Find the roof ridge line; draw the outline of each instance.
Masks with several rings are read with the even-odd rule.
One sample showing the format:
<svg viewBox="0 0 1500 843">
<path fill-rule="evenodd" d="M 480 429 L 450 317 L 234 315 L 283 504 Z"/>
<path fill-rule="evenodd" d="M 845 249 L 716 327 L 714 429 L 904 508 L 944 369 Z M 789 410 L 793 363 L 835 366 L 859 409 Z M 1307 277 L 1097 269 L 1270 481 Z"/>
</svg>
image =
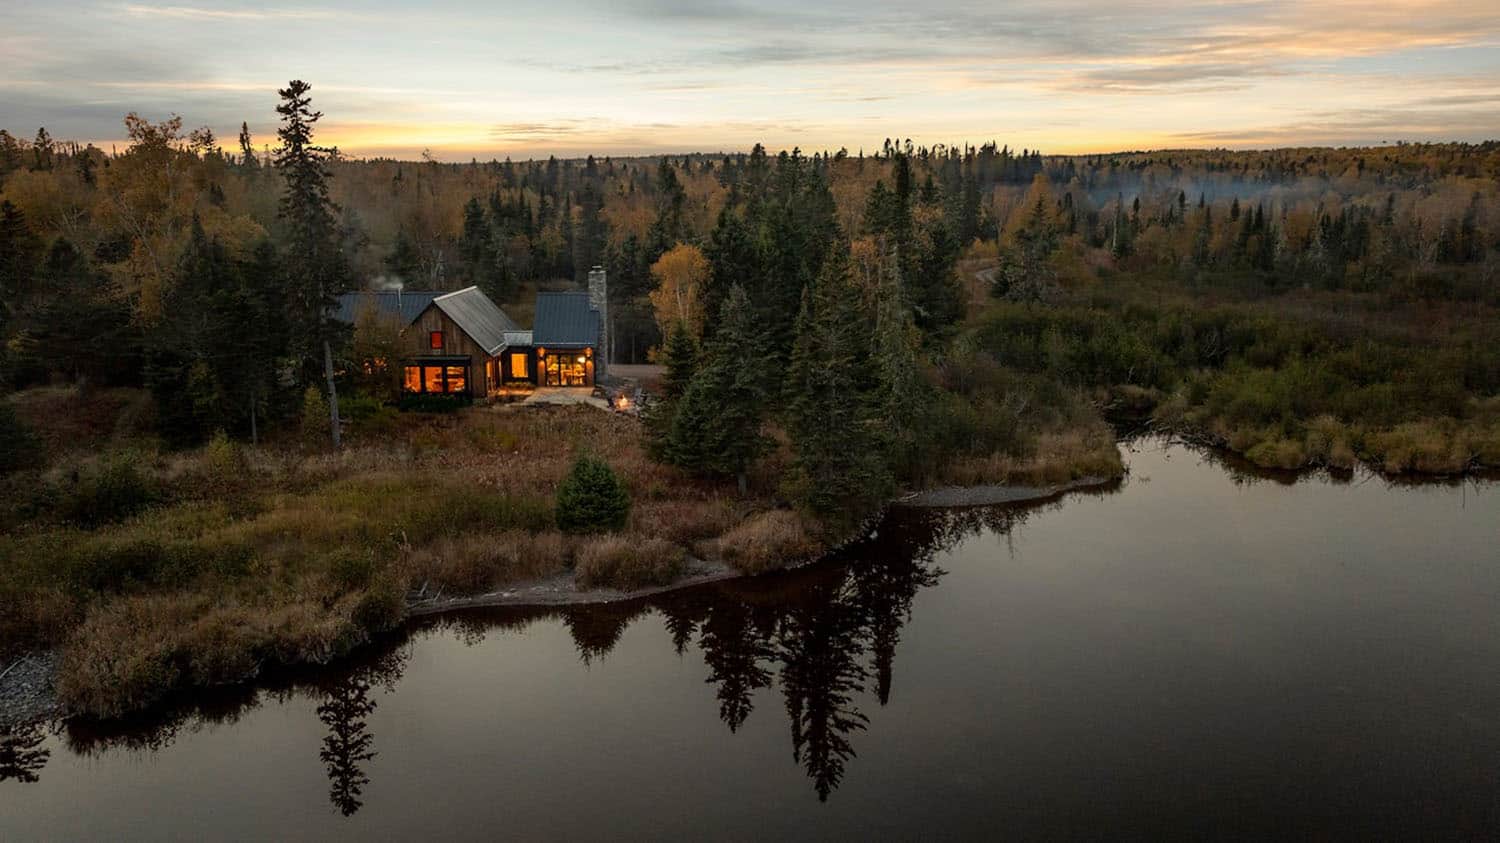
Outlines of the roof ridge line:
<svg viewBox="0 0 1500 843">
<path fill-rule="evenodd" d="M 434 301 L 442 299 L 472 290 L 476 290 L 478 289 L 477 285 L 471 285 L 471 286 L 439 295 L 434 297 Z"/>
</svg>

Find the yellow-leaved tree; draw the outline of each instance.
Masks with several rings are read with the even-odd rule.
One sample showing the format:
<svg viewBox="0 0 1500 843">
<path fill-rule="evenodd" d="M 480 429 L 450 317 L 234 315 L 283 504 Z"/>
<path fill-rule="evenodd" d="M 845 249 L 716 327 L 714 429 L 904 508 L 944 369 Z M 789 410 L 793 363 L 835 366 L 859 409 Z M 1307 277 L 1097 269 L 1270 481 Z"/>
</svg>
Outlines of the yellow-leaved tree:
<svg viewBox="0 0 1500 843">
<path fill-rule="evenodd" d="M 695 338 L 701 338 L 704 321 L 704 290 L 709 278 L 710 264 L 700 248 L 688 244 L 679 244 L 663 254 L 650 268 L 657 286 L 649 293 L 656 320 L 664 336 L 668 336 L 676 323 L 680 321 L 687 325 Z"/>
</svg>

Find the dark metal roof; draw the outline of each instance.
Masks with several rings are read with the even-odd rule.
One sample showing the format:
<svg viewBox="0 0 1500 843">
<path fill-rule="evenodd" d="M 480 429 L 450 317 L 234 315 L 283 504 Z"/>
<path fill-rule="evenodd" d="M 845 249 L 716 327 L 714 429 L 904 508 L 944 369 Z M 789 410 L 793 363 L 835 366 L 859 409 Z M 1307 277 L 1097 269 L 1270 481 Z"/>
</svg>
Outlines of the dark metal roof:
<svg viewBox="0 0 1500 843">
<path fill-rule="evenodd" d="M 364 308 L 373 306 L 380 315 L 393 317 L 399 320 L 402 327 L 409 325 L 434 299 L 443 293 L 435 291 L 361 291 L 348 293 L 339 296 L 336 317 L 341 322 L 353 324 Z"/>
<path fill-rule="evenodd" d="M 600 333 L 600 315 L 592 306 L 587 292 L 542 292 L 537 294 L 532 342 L 538 347 L 555 346 L 597 346 Z"/>
<path fill-rule="evenodd" d="M 442 311 L 488 354 L 494 355 L 506 346 L 506 332 L 515 332 L 520 328 L 492 301 L 475 286 L 462 290 L 437 296 L 430 302 Z"/>
</svg>

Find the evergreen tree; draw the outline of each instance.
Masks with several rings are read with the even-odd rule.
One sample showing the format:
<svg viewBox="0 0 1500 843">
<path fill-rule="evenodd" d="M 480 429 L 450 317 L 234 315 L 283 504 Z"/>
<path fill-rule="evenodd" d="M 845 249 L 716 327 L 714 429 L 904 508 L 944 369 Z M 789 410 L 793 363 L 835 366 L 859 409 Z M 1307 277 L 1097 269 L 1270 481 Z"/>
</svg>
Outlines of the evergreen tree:
<svg viewBox="0 0 1500 843">
<path fill-rule="evenodd" d="M 748 470 L 769 444 L 760 431 L 767 397 L 757 367 L 764 364 L 754 313 L 745 290 L 737 285 L 730 290 L 721 310 L 718 330 L 706 351 L 704 365 L 694 374 L 674 416 L 666 449 L 667 459 L 685 469 L 714 476 L 736 477 L 742 494 L 746 491 Z"/>
<path fill-rule="evenodd" d="M 0 179 L 23 166 L 23 160 L 21 143 L 8 130 L 0 129 Z"/>
<path fill-rule="evenodd" d="M 238 139 L 241 152 L 240 164 L 247 169 L 255 169 L 259 167 L 259 161 L 255 153 L 252 139 L 247 122 L 242 122 L 241 128 Z"/>
<path fill-rule="evenodd" d="M 699 359 L 699 349 L 690 329 L 685 322 L 679 320 L 673 327 L 663 354 L 664 375 L 662 379 L 663 397 L 670 402 L 681 398 L 698 369 Z"/>
<path fill-rule="evenodd" d="M 658 166 L 656 182 L 657 197 L 656 208 L 657 212 L 647 237 L 647 245 L 650 252 L 648 263 L 652 263 L 670 248 L 686 239 L 686 227 L 684 213 L 686 202 L 686 194 L 670 162 L 664 158 Z"/>
<path fill-rule="evenodd" d="M 954 237 L 946 222 L 936 218 L 926 229 L 921 248 L 917 251 L 914 270 L 898 261 L 918 326 L 928 341 L 935 344 L 951 335 L 953 328 L 963 317 L 965 310 L 964 289 L 956 271 L 956 266 L 962 251 L 962 243 Z M 915 271 L 915 278 L 903 273 Z"/>
<path fill-rule="evenodd" d="M 217 239 L 208 237 L 195 216 L 187 245 L 179 264 L 176 283 L 169 290 L 165 304 L 173 317 L 158 324 L 152 331 L 146 381 L 156 396 L 161 427 L 169 438 L 180 443 L 198 442 L 217 431 L 258 438 L 260 416 L 276 384 L 278 364 L 285 350 L 285 337 L 277 318 L 277 263 L 270 243 L 262 241 L 248 262 L 236 262 Z"/>
<path fill-rule="evenodd" d="M 893 483 L 883 459 L 880 409 L 874 398 L 876 379 L 869 362 L 871 347 L 870 326 L 851 281 L 847 256 L 836 249 L 822 268 L 816 291 L 805 295 L 798 320 L 788 385 L 787 429 L 795 456 L 788 484 L 790 495 L 809 511 L 838 525 L 849 526 L 880 506 Z"/>
<path fill-rule="evenodd" d="M 627 522 L 631 503 L 627 489 L 606 461 L 585 454 L 576 460 L 569 474 L 559 487 L 555 506 L 557 527 L 567 533 L 587 533 L 622 530 Z"/>
<path fill-rule="evenodd" d="M 875 402 L 885 422 L 884 429 L 889 463 L 903 473 L 916 469 L 917 438 L 921 429 L 924 410 L 928 403 L 926 385 L 921 375 L 919 355 L 922 337 L 906 299 L 898 262 L 889 253 L 884 261 L 877 292 L 872 355 L 870 360 L 879 379 Z"/>
<path fill-rule="evenodd" d="M 50 135 L 44 127 L 38 129 L 32 145 L 34 161 L 33 169 L 39 171 L 52 169 L 54 147 L 54 143 Z"/>
<path fill-rule="evenodd" d="M 31 292 L 32 280 L 41 250 L 41 242 L 32 232 L 22 211 L 8 200 L 0 200 L 0 336 L 2 336 L 12 313 Z"/>
<path fill-rule="evenodd" d="M 1014 243 L 1002 252 L 1000 267 L 994 278 L 993 294 L 1016 301 L 1041 302 L 1051 300 L 1057 293 L 1056 273 L 1050 262 L 1059 245 L 1058 232 L 1049 212 L 1045 199 L 1039 197 L 1029 213 L 1022 227 L 1016 231 Z"/>
<path fill-rule="evenodd" d="M 710 274 L 703 293 L 705 320 L 703 333 L 706 341 L 713 336 L 722 307 L 730 289 L 738 285 L 748 293 L 754 289 L 759 275 L 759 253 L 749 227 L 737 213 L 727 207 L 721 211 L 706 252 L 710 265 Z"/>
<path fill-rule="evenodd" d="M 48 292 L 27 308 L 26 319 L 29 352 L 43 371 L 62 375 L 83 386 L 93 381 L 130 383 L 139 373 L 139 337 L 128 304 L 115 295 L 110 278 L 92 266 L 85 255 L 62 237 L 51 245 L 35 276 L 35 287 Z"/>
<path fill-rule="evenodd" d="M 593 177 L 586 182 L 579 196 L 579 221 L 574 233 L 573 252 L 574 280 L 578 283 L 585 283 L 589 270 L 603 263 L 608 237 L 608 227 L 603 215 L 604 200 L 597 183 L 597 171 Z"/>
<path fill-rule="evenodd" d="M 471 197 L 464 206 L 462 232 L 458 246 L 459 256 L 464 265 L 463 269 L 471 283 L 478 283 L 482 280 L 488 280 L 494 261 L 491 230 L 483 208 L 477 198 Z"/>
<path fill-rule="evenodd" d="M 348 333 L 329 318 L 337 297 L 348 288 L 348 269 L 339 248 L 339 233 L 328 184 L 331 174 L 327 166 L 332 150 L 313 145 L 314 128 L 323 113 L 312 110 L 308 84 L 296 79 L 279 92 L 282 101 L 276 108 L 283 122 L 277 133 L 282 145 L 277 151 L 274 162 L 285 182 L 279 208 L 280 219 L 285 227 L 288 317 L 292 330 L 293 350 L 302 365 L 304 380 L 314 380 L 320 356 L 329 399 L 331 439 L 338 448 L 341 438 L 336 384 L 334 380 L 333 349 Z"/>
<path fill-rule="evenodd" d="M 421 258 L 415 246 L 403 228 L 398 230 L 391 252 L 382 261 L 387 272 L 395 276 L 397 280 L 403 283 L 409 283 L 419 277 Z"/>
<path fill-rule="evenodd" d="M 673 327 L 663 352 L 663 364 L 666 370 L 662 380 L 662 395 L 645 409 L 643 421 L 648 435 L 648 450 L 653 459 L 663 462 L 669 461 L 670 439 L 674 420 L 681 400 L 698 368 L 699 348 L 687 324 L 679 320 Z"/>
</svg>

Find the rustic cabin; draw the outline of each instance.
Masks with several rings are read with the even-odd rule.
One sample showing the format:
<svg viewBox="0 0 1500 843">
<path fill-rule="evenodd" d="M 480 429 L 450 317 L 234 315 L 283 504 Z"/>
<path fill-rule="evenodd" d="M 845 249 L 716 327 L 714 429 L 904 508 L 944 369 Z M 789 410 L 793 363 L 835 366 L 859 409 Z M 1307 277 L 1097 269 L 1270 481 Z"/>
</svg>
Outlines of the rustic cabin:
<svg viewBox="0 0 1500 843">
<path fill-rule="evenodd" d="M 442 394 L 482 399 L 498 391 L 503 379 L 500 373 L 500 360 L 508 346 L 506 336 L 520 331 L 515 322 L 476 287 L 436 296 L 405 329 L 408 353 L 404 361 L 404 391 L 414 394 Z"/>
<path fill-rule="evenodd" d="M 602 271 L 587 292 L 541 292 L 536 299 L 534 329 L 524 330 L 476 286 L 450 293 L 389 291 L 351 293 L 340 297 L 336 318 L 351 324 L 371 314 L 400 323 L 408 349 L 402 359 L 404 392 L 410 395 L 440 395 L 482 400 L 508 391 L 527 390 L 539 386 L 592 388 L 600 371 L 604 323 L 597 305 L 604 295 Z"/>
</svg>

